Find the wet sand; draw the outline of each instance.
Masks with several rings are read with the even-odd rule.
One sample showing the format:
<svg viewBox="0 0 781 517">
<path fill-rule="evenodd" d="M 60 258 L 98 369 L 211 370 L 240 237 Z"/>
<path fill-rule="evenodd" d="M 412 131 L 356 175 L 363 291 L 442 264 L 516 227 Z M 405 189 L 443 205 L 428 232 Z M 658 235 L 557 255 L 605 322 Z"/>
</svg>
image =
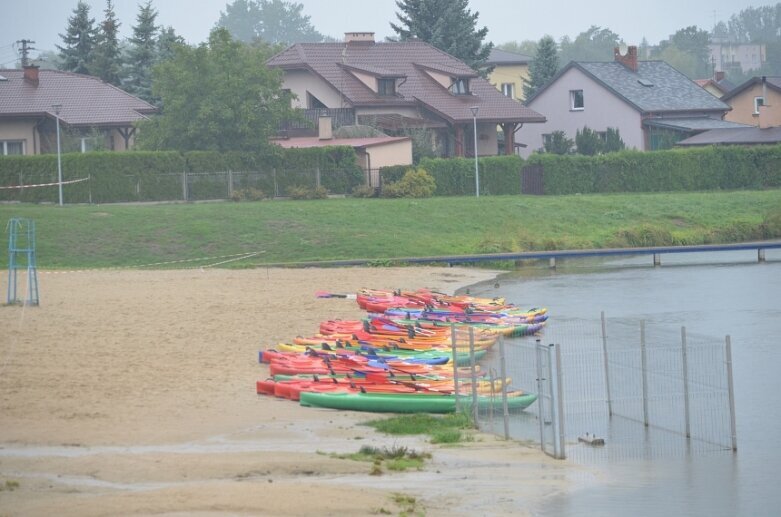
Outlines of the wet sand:
<svg viewBox="0 0 781 517">
<path fill-rule="evenodd" d="M 0 306 L 0 513 L 4 515 L 370 515 L 414 510 L 427 515 L 527 515 L 547 497 L 568 489 L 574 466 L 549 459 L 538 450 L 483 434 L 459 447 L 434 446 L 421 437 L 384 436 L 361 424 L 377 415 L 304 408 L 292 402 L 256 395 L 254 382 L 267 376 L 267 366 L 257 364 L 257 351 L 297 336 L 314 334 L 321 320 L 362 316 L 354 301 L 339 298 L 317 299 L 314 291 L 348 293 L 362 287 L 411 289 L 425 286 L 447 292 L 493 277 L 494 272 L 461 268 L 348 268 L 340 269 L 298 269 L 39 272 L 40 307 Z M 433 454 L 423 471 L 369 476 L 370 464 L 335 458 L 330 453 L 355 452 L 366 443 L 378 447 L 403 445 Z M 399 494 L 415 498 L 414 505 L 403 501 Z M 7 278 L 4 274 L 0 286 L 5 294 Z"/>
</svg>

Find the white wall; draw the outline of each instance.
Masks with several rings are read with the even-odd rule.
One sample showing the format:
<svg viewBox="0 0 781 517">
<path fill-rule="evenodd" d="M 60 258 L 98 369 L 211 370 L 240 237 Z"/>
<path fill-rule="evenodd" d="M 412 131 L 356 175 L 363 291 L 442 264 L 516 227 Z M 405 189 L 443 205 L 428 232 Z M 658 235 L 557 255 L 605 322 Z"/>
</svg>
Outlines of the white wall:
<svg viewBox="0 0 781 517">
<path fill-rule="evenodd" d="M 351 107 L 347 105 L 343 105 L 343 98 L 337 91 L 320 78 L 307 71 L 301 70 L 285 71 L 283 87 L 288 89 L 298 97 L 293 100 L 292 107 L 307 109 L 307 92 L 309 92 L 321 101 L 329 108 L 336 108 Z"/>
<path fill-rule="evenodd" d="M 521 157 L 527 157 L 533 152 L 543 147 L 543 134 L 548 134 L 558 130 L 564 131 L 568 137 L 574 141 L 576 132 L 586 126 L 593 130 L 603 132 L 609 127 L 618 128 L 622 139 L 628 149 L 644 150 L 644 137 L 642 129 L 640 113 L 585 74 L 576 68 L 571 68 L 546 90 L 527 105 L 547 118 L 547 123 L 526 124 L 516 132 L 515 141 L 528 145 L 520 150 Z M 570 90 L 583 90 L 584 100 L 584 109 L 580 111 L 570 111 Z"/>
<path fill-rule="evenodd" d="M 15 141 L 24 141 L 24 151 L 26 155 L 34 155 L 37 151 L 36 147 L 38 143 L 35 141 L 34 130 L 36 121 L 31 119 L 20 119 L 22 120 L 4 121 L 0 124 L 0 141 L 12 140 Z"/>
</svg>

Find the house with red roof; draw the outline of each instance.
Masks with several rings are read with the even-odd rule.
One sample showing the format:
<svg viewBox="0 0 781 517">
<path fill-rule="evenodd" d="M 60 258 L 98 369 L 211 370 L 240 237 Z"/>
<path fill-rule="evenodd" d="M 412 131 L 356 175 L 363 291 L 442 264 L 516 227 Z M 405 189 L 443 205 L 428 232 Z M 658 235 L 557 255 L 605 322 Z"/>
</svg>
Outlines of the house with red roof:
<svg viewBox="0 0 781 517">
<path fill-rule="evenodd" d="M 502 153 L 514 154 L 514 134 L 522 125 L 545 122 L 543 115 L 504 95 L 467 65 L 450 55 L 422 41 L 376 42 L 373 33 L 347 33 L 342 43 L 300 43 L 292 45 L 267 61 L 268 66 L 284 71 L 284 87 L 295 94 L 294 107 L 300 108 L 314 124 L 322 114 L 330 117 L 335 127 L 342 125 L 370 125 L 392 136 L 407 136 L 416 131 L 422 131 L 429 136 L 432 148 L 439 156 L 474 156 L 475 148 L 480 156 L 500 154 L 500 145 L 497 135 L 497 126 L 502 130 Z"/>
<path fill-rule="evenodd" d="M 56 152 L 56 124 L 59 117 L 62 151 L 87 151 L 93 149 L 116 150 L 126 150 L 132 147 L 136 130 L 135 124 L 158 110 L 152 105 L 94 77 L 62 71 L 41 69 L 36 66 L 27 66 L 22 69 L 0 69 L 0 155 L 29 155 Z"/>
</svg>

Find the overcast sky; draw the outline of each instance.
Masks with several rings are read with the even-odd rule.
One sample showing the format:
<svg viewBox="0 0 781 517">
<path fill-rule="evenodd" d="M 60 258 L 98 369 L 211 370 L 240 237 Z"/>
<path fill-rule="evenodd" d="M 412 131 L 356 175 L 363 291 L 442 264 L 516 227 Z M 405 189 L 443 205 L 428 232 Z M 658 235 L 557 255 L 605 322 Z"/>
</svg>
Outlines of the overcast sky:
<svg viewBox="0 0 781 517">
<path fill-rule="evenodd" d="M 573 37 L 594 25 L 611 29 L 622 37 L 627 44 L 639 44 L 644 36 L 653 45 L 679 29 L 691 25 L 710 30 L 716 20 L 726 20 L 732 15 L 749 6 L 773 5 L 777 2 L 737 0 L 595 0 L 590 3 L 574 0 L 470 0 L 470 10 L 479 12 L 478 26 L 488 26 L 488 39 L 496 44 L 527 39 L 536 40 L 548 33 L 557 40 L 566 35 Z M 14 42 L 23 39 L 33 40 L 38 50 L 55 50 L 55 44 L 62 44 L 59 34 L 65 32 L 68 18 L 77 4 L 77 0 L 0 0 L 3 5 L 0 15 L 0 67 L 12 65 L 16 57 Z M 393 34 L 388 23 L 396 20 L 396 0 L 299 0 L 314 27 L 323 34 L 341 38 L 345 31 L 375 32 L 377 40 Z M 159 13 L 157 20 L 160 25 L 171 26 L 191 44 L 203 42 L 228 2 L 224 0 L 152 0 Z M 115 11 L 121 24 L 120 35 L 127 38 L 136 22 L 138 6 L 147 0 L 114 0 Z M 93 18 L 102 19 L 106 0 L 88 0 Z"/>
</svg>

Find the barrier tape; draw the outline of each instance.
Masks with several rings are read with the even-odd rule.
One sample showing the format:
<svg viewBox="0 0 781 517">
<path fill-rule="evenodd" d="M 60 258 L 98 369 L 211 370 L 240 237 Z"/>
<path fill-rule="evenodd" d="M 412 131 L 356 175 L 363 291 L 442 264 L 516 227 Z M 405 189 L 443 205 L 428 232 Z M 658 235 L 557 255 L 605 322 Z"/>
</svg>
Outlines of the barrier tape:
<svg viewBox="0 0 781 517">
<path fill-rule="evenodd" d="M 78 273 L 117 270 L 123 270 L 141 268 L 165 265 L 211 260 L 220 259 L 228 259 L 206 265 L 193 266 L 185 269 L 199 269 L 212 267 L 231 262 L 238 261 L 258 255 L 266 252 L 264 249 L 259 251 L 242 253 L 227 255 L 175 260 L 137 265 L 132 265 L 112 267 L 76 270 L 54 271 L 41 271 L 43 274 L 48 274 Z"/>
<path fill-rule="evenodd" d="M 52 186 L 61 184 L 64 185 L 77 183 L 89 180 L 91 178 L 87 177 L 79 179 L 60 182 L 47 183 L 43 184 L 20 185 L 12 186 L 4 186 L 0 187 L 0 189 L 18 189 L 38 187 Z"/>
</svg>

